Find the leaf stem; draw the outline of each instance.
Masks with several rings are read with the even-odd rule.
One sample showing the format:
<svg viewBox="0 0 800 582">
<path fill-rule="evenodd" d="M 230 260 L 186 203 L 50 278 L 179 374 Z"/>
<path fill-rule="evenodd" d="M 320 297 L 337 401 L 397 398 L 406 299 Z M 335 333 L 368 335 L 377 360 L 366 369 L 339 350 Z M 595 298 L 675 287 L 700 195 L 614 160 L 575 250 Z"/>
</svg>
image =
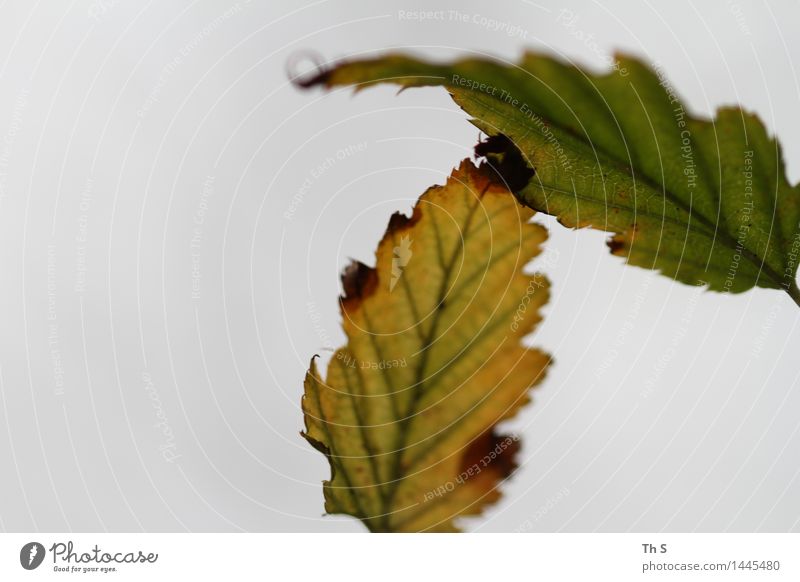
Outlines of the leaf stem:
<svg viewBox="0 0 800 582">
<path fill-rule="evenodd" d="M 798 306 L 800 306 L 800 288 L 797 284 L 795 280 L 791 284 L 786 290 L 789 295 Z"/>
</svg>

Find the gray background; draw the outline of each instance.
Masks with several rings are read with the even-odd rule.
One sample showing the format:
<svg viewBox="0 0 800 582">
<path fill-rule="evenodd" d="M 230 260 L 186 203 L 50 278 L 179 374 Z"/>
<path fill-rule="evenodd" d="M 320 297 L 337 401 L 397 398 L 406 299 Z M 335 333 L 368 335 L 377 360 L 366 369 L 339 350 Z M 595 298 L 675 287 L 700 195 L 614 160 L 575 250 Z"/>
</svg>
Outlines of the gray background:
<svg viewBox="0 0 800 582">
<path fill-rule="evenodd" d="M 329 474 L 325 460 L 299 437 L 301 381 L 310 356 L 343 343 L 337 306 L 338 273 L 350 256 L 369 262 L 391 211 L 406 210 L 427 185 L 441 182 L 479 137 L 442 90 L 373 89 L 360 94 L 300 92 L 287 83 L 285 61 L 300 50 L 313 49 L 327 59 L 397 47 L 440 58 L 471 51 L 516 60 L 525 46 L 549 51 L 602 71 L 610 50 L 622 49 L 659 64 L 695 114 L 711 114 L 718 105 L 740 102 L 760 115 L 782 142 L 791 182 L 800 178 L 800 87 L 792 56 L 800 54 L 798 2 L 704 2 L 439 2 L 436 7 L 468 17 L 421 22 L 400 17 L 430 2 L 134 2 L 122 0 L 18 2 L 3 3 L 0 21 L 0 343 L 0 528 L 7 530 L 212 531 L 362 531 L 360 524 L 344 516 L 323 517 L 320 481 Z M 505 489 L 508 495 L 484 517 L 465 524 L 476 531 L 798 530 L 800 518 L 798 308 L 780 291 L 757 290 L 733 297 L 707 293 L 632 267 L 607 254 L 602 231 L 572 232 L 541 218 L 553 228 L 544 269 L 553 281 L 554 297 L 532 342 L 555 354 L 558 362 L 528 408 L 512 424 L 524 436 L 523 465 Z M 504 32 L 480 23 L 485 16 L 508 24 Z M 559 10 L 564 6 L 578 17 L 569 27 Z"/>
</svg>

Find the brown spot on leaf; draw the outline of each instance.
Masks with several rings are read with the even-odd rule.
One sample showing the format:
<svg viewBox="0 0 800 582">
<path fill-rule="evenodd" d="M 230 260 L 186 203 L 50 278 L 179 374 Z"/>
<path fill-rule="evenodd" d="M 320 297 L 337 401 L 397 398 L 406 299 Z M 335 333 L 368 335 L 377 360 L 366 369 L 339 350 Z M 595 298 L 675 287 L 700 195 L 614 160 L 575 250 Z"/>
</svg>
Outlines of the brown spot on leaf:
<svg viewBox="0 0 800 582">
<path fill-rule="evenodd" d="M 515 458 L 520 446 L 519 440 L 507 435 L 497 435 L 492 428 L 479 436 L 470 443 L 464 453 L 461 463 L 461 471 L 467 471 L 476 466 L 480 469 L 480 473 L 488 471 L 496 475 L 499 480 L 509 476 L 517 467 Z"/>
<path fill-rule="evenodd" d="M 518 192 L 524 188 L 535 174 L 535 170 L 528 166 L 519 148 L 504 134 L 491 135 L 485 140 L 477 144 L 474 149 L 476 156 L 484 158 L 488 161 L 485 165 L 491 170 L 495 180 L 514 193 Z"/>
<path fill-rule="evenodd" d="M 624 240 L 616 236 L 615 236 L 605 241 L 610 250 L 612 254 L 619 255 L 625 246 Z"/>
</svg>

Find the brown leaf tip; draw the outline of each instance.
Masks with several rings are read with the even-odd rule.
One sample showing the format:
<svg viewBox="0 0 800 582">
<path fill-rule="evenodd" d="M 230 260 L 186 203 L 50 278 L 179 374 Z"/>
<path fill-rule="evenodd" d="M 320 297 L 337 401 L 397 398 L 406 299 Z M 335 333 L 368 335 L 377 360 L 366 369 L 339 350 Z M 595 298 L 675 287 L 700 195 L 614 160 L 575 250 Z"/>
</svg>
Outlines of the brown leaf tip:
<svg viewBox="0 0 800 582">
<path fill-rule="evenodd" d="M 377 288 L 378 284 L 378 276 L 376 270 L 358 261 L 353 261 L 345 270 L 342 275 L 341 279 L 343 287 L 343 294 L 341 298 L 341 302 L 342 308 L 346 311 L 351 311 L 357 308 L 363 300 L 373 294 Z"/>
<path fill-rule="evenodd" d="M 412 215 L 409 217 L 400 212 L 396 212 L 391 216 L 384 239 L 388 239 L 394 234 L 406 229 L 413 227 L 420 219 L 422 215 L 419 205 L 419 202 L 413 209 Z"/>
</svg>

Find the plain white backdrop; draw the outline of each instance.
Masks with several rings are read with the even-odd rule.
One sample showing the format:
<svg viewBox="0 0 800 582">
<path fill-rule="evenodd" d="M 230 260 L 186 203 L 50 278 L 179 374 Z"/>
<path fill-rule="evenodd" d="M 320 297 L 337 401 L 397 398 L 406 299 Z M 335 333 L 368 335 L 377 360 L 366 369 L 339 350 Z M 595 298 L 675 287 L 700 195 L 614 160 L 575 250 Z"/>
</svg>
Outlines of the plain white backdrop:
<svg viewBox="0 0 800 582">
<path fill-rule="evenodd" d="M 286 64 L 295 55 L 313 51 L 326 60 L 398 49 L 441 59 L 469 53 L 516 60 L 526 48 L 548 52 L 600 71 L 618 49 L 659 64 L 693 113 L 711 115 L 718 106 L 737 102 L 758 113 L 782 144 L 791 183 L 800 178 L 800 83 L 794 59 L 800 52 L 798 2 L 728 0 L 657 3 L 527 0 L 487 2 L 201 1 L 150 3 L 115 0 L 12 2 L 0 9 L 0 528 L 9 531 L 363 531 L 357 520 L 323 515 L 321 481 L 328 476 L 327 462 L 300 437 L 302 380 L 310 357 L 344 343 L 338 314 L 339 272 L 352 256 L 368 263 L 391 212 L 408 210 L 418 195 L 470 154 L 479 134 L 442 90 L 377 88 L 362 93 L 299 91 L 287 81 Z M 602 231 L 569 231 L 546 218 L 536 218 L 552 228 L 544 269 L 553 281 L 553 298 L 532 343 L 554 354 L 556 364 L 512 427 L 523 436 L 522 466 L 505 486 L 506 497 L 483 517 L 466 521 L 466 528 L 481 531 L 783 531 L 800 529 L 799 310 L 784 293 L 760 289 L 732 297 L 704 292 L 624 264 L 608 254 Z M 434 9 L 444 11 L 438 19 L 415 19 L 411 12 Z"/>
</svg>

